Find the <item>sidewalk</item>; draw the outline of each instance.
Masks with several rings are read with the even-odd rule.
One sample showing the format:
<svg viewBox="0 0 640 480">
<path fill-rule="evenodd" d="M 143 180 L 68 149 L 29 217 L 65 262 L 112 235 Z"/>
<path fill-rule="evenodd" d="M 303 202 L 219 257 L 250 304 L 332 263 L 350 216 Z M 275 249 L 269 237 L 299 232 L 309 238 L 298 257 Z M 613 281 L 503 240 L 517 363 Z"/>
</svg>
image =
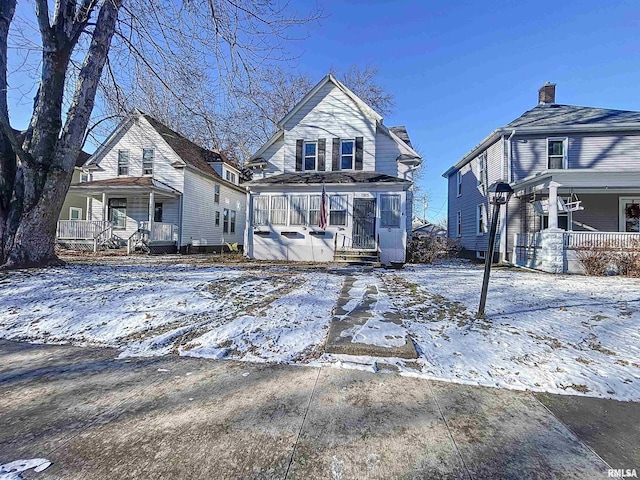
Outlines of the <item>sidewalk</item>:
<svg viewBox="0 0 640 480">
<path fill-rule="evenodd" d="M 607 478 L 608 466 L 529 393 L 458 385 L 395 375 L 326 368 L 310 368 L 185 358 L 171 356 L 114 361 L 116 350 L 65 346 L 37 346 L 0 340 L 0 465 L 19 459 L 45 457 L 54 463 L 42 473 L 26 472 L 25 478 L 105 479 L 122 478 L 258 478 L 299 479 L 406 478 L 424 479 L 441 478 L 480 479 L 562 478 L 591 479 Z"/>
</svg>

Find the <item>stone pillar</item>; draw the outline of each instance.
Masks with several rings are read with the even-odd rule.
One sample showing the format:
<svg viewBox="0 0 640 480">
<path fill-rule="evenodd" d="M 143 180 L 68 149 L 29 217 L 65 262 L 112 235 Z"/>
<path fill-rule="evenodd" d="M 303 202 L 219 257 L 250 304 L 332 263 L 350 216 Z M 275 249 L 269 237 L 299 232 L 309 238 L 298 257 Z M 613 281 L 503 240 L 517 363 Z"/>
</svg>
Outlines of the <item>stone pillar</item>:
<svg viewBox="0 0 640 480">
<path fill-rule="evenodd" d="M 540 232 L 539 267 L 540 270 L 551 273 L 564 273 L 565 269 L 564 265 L 565 261 L 564 237 L 565 231 L 557 228 L 553 229 L 549 228 Z"/>
</svg>

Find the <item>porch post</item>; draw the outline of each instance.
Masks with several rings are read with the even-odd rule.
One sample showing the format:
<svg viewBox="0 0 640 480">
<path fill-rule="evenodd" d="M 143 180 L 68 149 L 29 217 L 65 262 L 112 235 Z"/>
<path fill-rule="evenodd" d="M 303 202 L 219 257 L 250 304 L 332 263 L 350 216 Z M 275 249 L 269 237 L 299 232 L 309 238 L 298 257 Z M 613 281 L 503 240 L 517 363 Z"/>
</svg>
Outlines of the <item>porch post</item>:
<svg viewBox="0 0 640 480">
<path fill-rule="evenodd" d="M 150 190 L 149 199 L 149 218 L 148 222 L 149 226 L 149 235 L 151 239 L 151 233 L 153 229 L 154 216 L 155 206 L 154 192 Z"/>
<path fill-rule="evenodd" d="M 107 210 L 107 196 L 105 192 L 103 192 L 102 197 L 102 205 L 103 209 L 102 216 L 102 221 L 108 221 L 107 215 L 108 217 Z"/>
<path fill-rule="evenodd" d="M 549 183 L 549 216 L 548 229 L 558 229 L 558 218 L 557 195 L 557 189 L 560 184 L 553 181 Z"/>
</svg>

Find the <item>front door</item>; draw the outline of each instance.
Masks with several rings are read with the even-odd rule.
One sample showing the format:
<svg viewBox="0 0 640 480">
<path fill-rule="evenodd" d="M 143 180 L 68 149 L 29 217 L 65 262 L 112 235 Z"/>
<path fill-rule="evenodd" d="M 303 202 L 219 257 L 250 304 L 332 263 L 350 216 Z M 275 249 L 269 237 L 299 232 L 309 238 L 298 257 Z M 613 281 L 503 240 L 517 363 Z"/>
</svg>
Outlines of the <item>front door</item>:
<svg viewBox="0 0 640 480">
<path fill-rule="evenodd" d="M 353 248 L 366 249 L 374 249 L 376 245 L 375 240 L 376 199 L 372 199 L 354 198 L 353 230 Z"/>
<path fill-rule="evenodd" d="M 619 230 L 622 232 L 640 232 L 640 198 L 620 198 L 620 206 L 619 215 L 620 221 Z"/>
</svg>

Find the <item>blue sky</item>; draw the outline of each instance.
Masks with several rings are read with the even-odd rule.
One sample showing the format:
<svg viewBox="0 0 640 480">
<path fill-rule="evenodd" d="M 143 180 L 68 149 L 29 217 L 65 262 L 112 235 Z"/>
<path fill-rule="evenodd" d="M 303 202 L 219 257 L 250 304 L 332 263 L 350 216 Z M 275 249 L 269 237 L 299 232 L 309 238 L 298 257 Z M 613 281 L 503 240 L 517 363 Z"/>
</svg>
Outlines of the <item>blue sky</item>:
<svg viewBox="0 0 640 480">
<path fill-rule="evenodd" d="M 537 104 L 537 89 L 546 81 L 557 83 L 557 103 L 563 103 L 640 111 L 640 1 L 506 1 L 363 1 L 319 0 L 325 18 L 301 28 L 308 38 L 290 44 L 291 53 L 300 57 L 290 66 L 319 80 L 333 67 L 343 71 L 354 65 L 379 67 L 379 80 L 395 97 L 395 112 L 384 120 L 387 125 L 406 125 L 413 142 L 425 158 L 421 190 L 429 195 L 428 218 L 435 221 L 446 215 L 446 183 L 441 174 L 493 130 L 505 124 Z M 14 76 L 15 91 L 11 91 L 14 127 L 25 127 L 35 89 L 30 91 Z M 31 16 L 33 7 L 30 2 L 19 2 L 19 12 Z M 302 13 L 313 3 L 299 1 L 291 6 Z M 29 93 L 18 101 L 18 92 L 25 89 Z"/>
<path fill-rule="evenodd" d="M 395 97 L 395 112 L 384 120 L 388 126 L 405 124 L 413 141 L 425 158 L 421 189 L 429 195 L 428 218 L 436 220 L 446 215 L 446 182 L 440 175 L 493 130 L 505 124 L 536 105 L 538 88 L 547 80 L 557 84 L 556 102 L 561 103 L 640 111 L 640 2 L 634 1 L 481 1 L 326 1 L 322 4 L 326 18 L 308 27 L 309 38 L 296 47 L 304 51 L 297 68 L 319 80 L 332 66 L 343 70 L 354 64 L 379 67 L 379 80 Z"/>
</svg>

